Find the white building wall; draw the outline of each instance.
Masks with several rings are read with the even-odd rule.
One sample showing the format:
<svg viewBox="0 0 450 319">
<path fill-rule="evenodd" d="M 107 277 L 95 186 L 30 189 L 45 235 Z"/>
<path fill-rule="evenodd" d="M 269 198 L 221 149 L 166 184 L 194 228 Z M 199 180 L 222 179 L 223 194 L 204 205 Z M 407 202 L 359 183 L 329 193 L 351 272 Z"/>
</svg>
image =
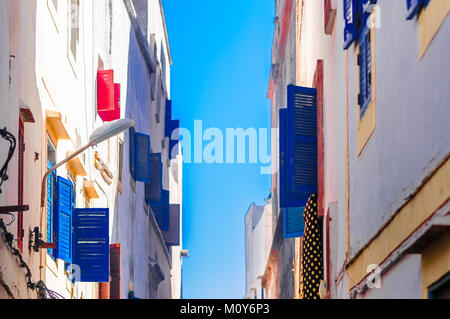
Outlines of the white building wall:
<svg viewBox="0 0 450 319">
<path fill-rule="evenodd" d="M 258 206 L 253 203 L 249 208 L 245 216 L 246 260 L 246 291 L 245 298 L 252 299 L 262 299 L 264 295 L 261 279 L 264 274 L 272 242 L 272 209 L 271 204 L 267 204 L 264 206 Z"/>
</svg>

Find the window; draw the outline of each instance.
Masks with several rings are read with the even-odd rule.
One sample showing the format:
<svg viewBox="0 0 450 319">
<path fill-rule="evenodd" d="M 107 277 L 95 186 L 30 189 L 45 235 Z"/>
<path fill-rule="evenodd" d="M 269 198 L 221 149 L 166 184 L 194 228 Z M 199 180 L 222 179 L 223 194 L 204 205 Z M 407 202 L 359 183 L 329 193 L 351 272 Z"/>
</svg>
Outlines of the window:
<svg viewBox="0 0 450 319">
<path fill-rule="evenodd" d="M 427 51 L 428 48 L 446 19 L 450 10 L 450 1 L 440 0 L 417 0 L 413 1 L 408 1 L 414 3 L 418 3 L 417 11 L 416 13 L 418 17 L 417 21 L 418 25 L 419 51 L 419 58 L 422 59 Z"/>
<path fill-rule="evenodd" d="M 428 295 L 429 299 L 450 299 L 450 272 L 449 272 L 442 278 L 437 282 L 428 288 Z"/>
<path fill-rule="evenodd" d="M 55 171 L 47 177 L 47 217 L 46 221 L 47 223 L 47 227 L 46 232 L 47 242 L 53 242 L 54 238 L 54 216 L 53 212 L 54 208 L 54 193 L 55 185 L 56 173 Z M 47 169 L 51 169 L 56 163 L 56 150 L 49 136 L 47 136 Z M 54 249 L 48 249 L 47 251 L 54 259 Z"/>
<path fill-rule="evenodd" d="M 18 204 L 19 206 L 23 205 L 24 181 L 24 154 L 25 150 L 24 133 L 24 125 L 22 121 L 23 120 L 19 120 L 19 127 L 18 152 L 19 156 L 18 173 Z M 23 239 L 24 235 L 23 222 L 23 211 L 18 212 L 17 244 L 20 251 L 23 252 Z"/>
<path fill-rule="evenodd" d="M 362 19 L 362 26 L 359 31 L 357 49 L 357 62 L 358 90 L 357 105 L 358 103 L 357 114 L 357 151 L 358 157 L 361 153 L 374 131 L 376 126 L 376 74 L 375 51 L 375 28 L 369 25 L 374 25 L 375 13 L 373 8 L 371 12 L 364 11 L 361 4 L 360 11 Z M 368 23 L 369 18 L 373 23 Z"/>
<path fill-rule="evenodd" d="M 57 31 L 58 31 L 58 0 L 47 0 L 47 5 L 53 21 Z"/>
<path fill-rule="evenodd" d="M 70 53 L 69 55 L 75 63 L 77 59 L 77 52 L 79 40 L 79 14 L 80 0 L 70 0 L 69 15 L 69 22 L 68 24 L 70 28 L 68 34 L 69 42 L 68 40 Z"/>
<path fill-rule="evenodd" d="M 129 132 L 130 148 L 130 171 L 132 178 L 132 180 L 146 183 L 150 183 L 150 137 L 151 136 L 139 133 L 136 133 L 134 128 L 130 128 Z"/>
</svg>

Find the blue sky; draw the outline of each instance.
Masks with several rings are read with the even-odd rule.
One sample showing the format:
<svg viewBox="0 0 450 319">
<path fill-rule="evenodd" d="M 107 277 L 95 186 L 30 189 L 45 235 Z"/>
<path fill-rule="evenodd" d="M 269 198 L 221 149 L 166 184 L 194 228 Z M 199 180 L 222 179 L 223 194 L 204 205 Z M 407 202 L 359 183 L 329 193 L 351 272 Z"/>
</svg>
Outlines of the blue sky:
<svg viewBox="0 0 450 319">
<path fill-rule="evenodd" d="M 175 0 L 164 0 L 164 7 L 172 56 L 174 63 L 171 69 L 171 97 L 173 101 L 173 117 L 181 119 L 181 126 L 193 132 L 194 120 L 203 120 L 203 130 L 216 126 L 225 133 L 225 128 L 270 128 L 270 104 L 266 97 L 270 70 L 274 9 L 274 0 L 193 0 L 189 1 Z M 183 273 L 183 298 L 242 298 L 245 293 L 245 250 L 244 215 L 251 203 L 263 204 L 270 191 L 270 175 L 260 175 L 260 164 L 184 164 L 183 197 L 183 247 L 190 250 L 190 257 L 184 260 Z"/>
</svg>

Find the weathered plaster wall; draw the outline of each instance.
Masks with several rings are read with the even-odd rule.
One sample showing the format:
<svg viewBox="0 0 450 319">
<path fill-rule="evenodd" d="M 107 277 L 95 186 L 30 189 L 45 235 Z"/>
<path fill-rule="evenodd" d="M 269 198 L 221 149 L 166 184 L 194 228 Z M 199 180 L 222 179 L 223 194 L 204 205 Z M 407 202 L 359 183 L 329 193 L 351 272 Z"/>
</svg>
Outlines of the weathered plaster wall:
<svg viewBox="0 0 450 319">
<path fill-rule="evenodd" d="M 144 183 L 132 181 L 129 168 L 129 134 L 125 131 L 124 138 L 125 143 L 124 156 L 124 175 L 123 192 L 117 196 L 118 210 L 118 216 L 113 227 L 117 236 L 117 241 L 121 243 L 122 258 L 121 263 L 122 279 L 121 295 L 126 298 L 130 283 L 134 286 L 135 296 L 139 298 L 171 298 L 172 294 L 171 287 L 171 257 L 154 218 L 151 209 L 146 205 L 144 193 L 145 189 Z M 129 32 L 129 45 L 127 51 L 128 70 L 121 75 L 126 76 L 126 94 L 122 99 L 125 110 L 125 117 L 132 118 L 136 123 L 136 132 L 151 135 L 151 153 L 163 152 L 163 175 L 165 180 L 164 188 L 169 190 L 168 153 L 168 146 L 163 150 L 165 108 L 161 107 L 160 117 L 161 121 L 157 123 L 155 115 L 157 111 L 156 100 L 152 102 L 150 87 L 150 73 L 136 38 L 135 30 L 131 28 Z M 149 279 L 149 264 L 158 263 L 164 275 L 164 280 L 159 284 L 156 297 L 151 290 Z M 157 16 L 149 1 L 149 22 L 156 20 L 161 22 L 160 10 L 158 6 Z M 164 39 L 164 33 L 159 33 L 165 29 L 154 30 L 150 28 L 149 35 L 155 31 L 156 39 Z M 166 81 L 166 88 L 170 87 L 169 82 Z M 170 73 L 168 64 L 166 73 Z M 169 56 L 166 51 L 165 56 Z"/>
<path fill-rule="evenodd" d="M 377 103 L 377 111 L 376 128 L 361 156 L 356 158 L 354 126 L 350 126 L 350 199 L 350 230 L 351 254 L 354 255 L 399 208 L 420 184 L 424 177 L 433 171 L 450 149 L 450 140 L 447 129 L 450 118 L 448 108 L 450 75 L 447 71 L 450 67 L 450 61 L 446 58 L 450 49 L 450 22 L 447 17 L 430 46 L 423 59 L 419 61 L 417 21 L 405 21 L 405 3 L 388 1 L 379 1 L 380 20 L 381 28 L 375 30 Z M 350 123 L 356 123 L 356 97 L 350 96 Z M 350 66 L 350 83 L 350 88 L 356 87 L 356 74 Z M 351 66 L 355 66 L 356 56 L 348 58 Z"/>
</svg>

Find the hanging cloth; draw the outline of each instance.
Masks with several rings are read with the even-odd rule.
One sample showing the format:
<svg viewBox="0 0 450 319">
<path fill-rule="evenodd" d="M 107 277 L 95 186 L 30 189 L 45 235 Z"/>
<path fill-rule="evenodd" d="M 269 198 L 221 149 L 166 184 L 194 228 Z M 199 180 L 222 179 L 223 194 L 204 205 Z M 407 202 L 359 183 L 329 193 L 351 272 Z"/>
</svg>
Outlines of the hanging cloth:
<svg viewBox="0 0 450 319">
<path fill-rule="evenodd" d="M 303 213 L 305 224 L 305 231 L 303 239 L 302 266 L 303 274 L 303 285 L 301 295 L 301 299 L 320 299 L 319 294 L 319 286 L 322 279 L 323 281 L 323 268 L 322 235 L 322 228 L 323 230 L 322 219 L 318 216 L 317 201 L 317 193 L 310 196 Z"/>
</svg>

